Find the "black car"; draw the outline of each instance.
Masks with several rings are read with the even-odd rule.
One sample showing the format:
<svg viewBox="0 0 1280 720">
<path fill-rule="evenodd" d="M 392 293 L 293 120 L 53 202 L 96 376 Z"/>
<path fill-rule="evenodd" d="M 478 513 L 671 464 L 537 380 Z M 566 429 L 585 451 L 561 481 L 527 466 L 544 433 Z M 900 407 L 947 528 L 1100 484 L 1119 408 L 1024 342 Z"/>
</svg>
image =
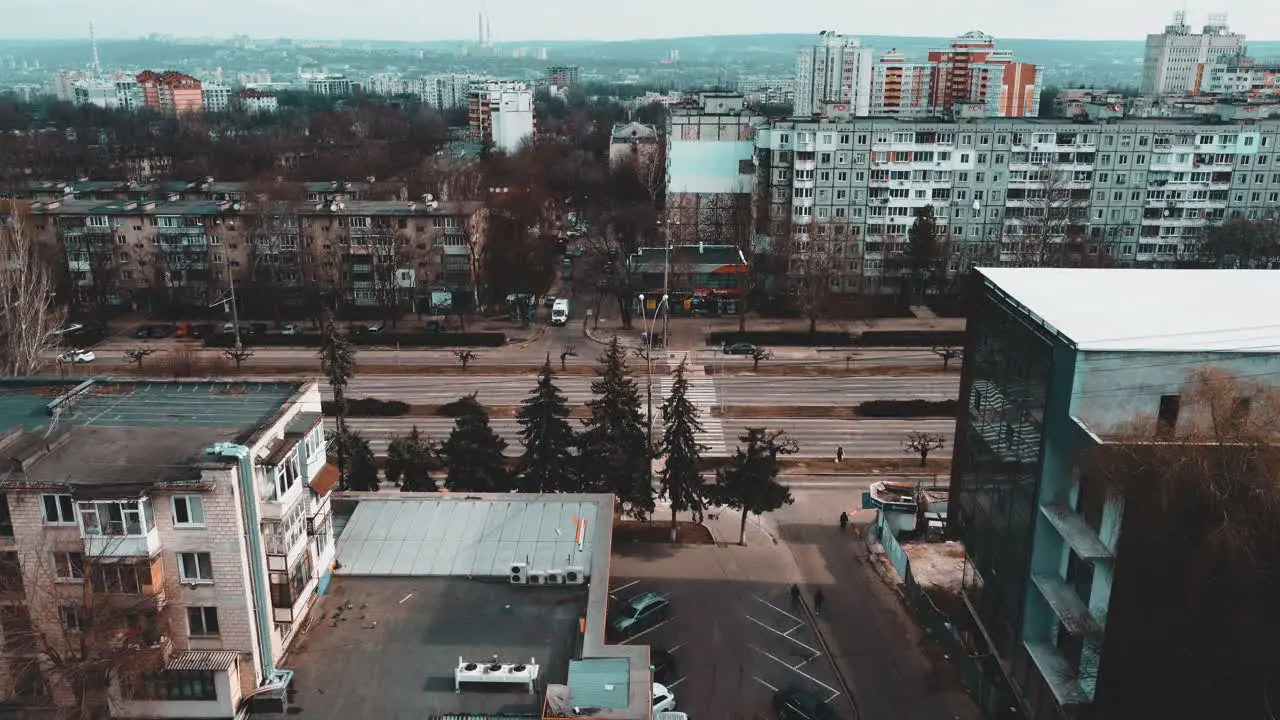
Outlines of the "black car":
<svg viewBox="0 0 1280 720">
<path fill-rule="evenodd" d="M 268 324 L 264 322 L 253 322 L 248 324 L 247 332 L 252 335 L 265 334 L 268 329 Z"/>
<path fill-rule="evenodd" d="M 137 328 L 134 336 L 135 338 L 148 339 L 155 337 L 159 337 L 155 334 L 156 330 L 152 325 L 142 325 Z"/>
<path fill-rule="evenodd" d="M 778 720 L 839 720 L 839 716 L 818 696 L 812 692 L 794 689 L 780 691 L 774 694 L 772 702 Z"/>
<path fill-rule="evenodd" d="M 152 333 L 150 337 L 155 338 L 166 338 L 172 336 L 177 329 L 176 325 L 168 324 L 158 325 L 152 326 Z"/>
<path fill-rule="evenodd" d="M 662 649 L 651 647 L 650 652 L 650 660 L 653 682 L 666 685 L 676 678 L 676 666 L 675 659 L 671 652 Z"/>
<path fill-rule="evenodd" d="M 749 343 L 735 343 L 730 345 L 726 345 L 722 352 L 727 355 L 752 355 L 756 350 L 756 346 Z"/>
<path fill-rule="evenodd" d="M 216 333 L 216 328 L 214 324 L 208 323 L 193 324 L 187 336 L 193 339 L 203 339 L 211 336 Z"/>
</svg>

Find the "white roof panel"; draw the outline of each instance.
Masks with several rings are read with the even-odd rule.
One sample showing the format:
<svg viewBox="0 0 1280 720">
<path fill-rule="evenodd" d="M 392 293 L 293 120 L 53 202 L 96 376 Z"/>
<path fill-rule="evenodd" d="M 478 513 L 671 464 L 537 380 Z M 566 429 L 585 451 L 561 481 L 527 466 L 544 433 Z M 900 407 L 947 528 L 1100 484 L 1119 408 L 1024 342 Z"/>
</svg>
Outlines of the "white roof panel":
<svg viewBox="0 0 1280 720">
<path fill-rule="evenodd" d="M 360 501 L 338 540 L 339 575 L 503 577 L 513 562 L 528 562 L 532 571 L 564 570 L 568 567 L 583 567 L 589 575 L 599 505 L 588 501 L 561 501 L 545 495 L 538 499 L 402 499 Z M 588 522 L 581 553 L 575 540 L 578 520 Z"/>
<path fill-rule="evenodd" d="M 1004 292 L 1084 351 L 1181 352 L 1211 351 L 1271 353 L 1280 351 L 1280 324 L 1276 322 L 1275 308 L 1280 305 L 1280 274 L 1273 270 L 1203 270 L 984 268 L 979 271 Z"/>
</svg>

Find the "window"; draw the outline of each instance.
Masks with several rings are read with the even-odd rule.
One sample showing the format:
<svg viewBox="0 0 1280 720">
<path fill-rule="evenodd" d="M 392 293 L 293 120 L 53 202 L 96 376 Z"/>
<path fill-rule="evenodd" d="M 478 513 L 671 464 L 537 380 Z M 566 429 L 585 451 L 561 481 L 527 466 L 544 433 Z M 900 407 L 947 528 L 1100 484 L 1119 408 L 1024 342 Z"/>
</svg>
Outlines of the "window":
<svg viewBox="0 0 1280 720">
<path fill-rule="evenodd" d="M 298 453 L 295 448 L 275 469 L 277 492 L 276 500 L 282 499 L 297 482 L 300 476 Z"/>
<path fill-rule="evenodd" d="M 115 593 L 137 594 L 141 593 L 143 588 L 152 585 L 151 567 L 147 565 L 138 565 L 119 562 L 94 564 L 92 578 L 95 589 L 102 592 Z"/>
<path fill-rule="evenodd" d="M 81 621 L 79 608 L 72 606 L 59 606 L 59 617 L 62 625 L 67 631 L 78 632 L 81 630 Z"/>
<path fill-rule="evenodd" d="M 178 554 L 178 560 L 180 576 L 183 582 L 200 583 L 212 583 L 214 579 L 211 562 L 211 555 L 207 552 L 184 552 Z"/>
<path fill-rule="evenodd" d="M 79 504 L 81 523 L 86 535 L 120 536 L 142 536 L 154 526 L 150 513 L 150 505 L 146 504 L 146 517 L 144 518 L 143 503 L 136 501 L 124 501 L 122 502 L 84 502 Z"/>
<path fill-rule="evenodd" d="M 54 562 L 55 576 L 59 582 L 78 582 L 84 579 L 84 558 L 82 553 L 76 552 L 60 552 L 52 553 Z"/>
<path fill-rule="evenodd" d="M 203 497 L 196 495 L 179 495 L 172 498 L 173 522 L 175 526 L 193 526 L 204 527 Z"/>
<path fill-rule="evenodd" d="M 220 634 L 217 611 L 217 607 L 207 606 L 193 606 L 187 608 L 189 631 L 191 637 L 214 637 Z"/>
<path fill-rule="evenodd" d="M 70 495 L 60 495 L 46 494 L 41 496 L 41 500 L 45 524 L 72 524 L 76 523 L 75 505 Z"/>
<path fill-rule="evenodd" d="M 1180 409 L 1180 395 L 1164 395 L 1160 398 L 1157 420 L 1156 437 L 1164 439 L 1171 438 L 1174 433 Z"/>
<path fill-rule="evenodd" d="M 128 698 L 138 700 L 170 700 L 175 701 L 194 700 L 218 700 L 214 671 L 206 670 L 160 670 L 145 673 L 140 682 L 127 686 L 124 692 Z"/>
</svg>

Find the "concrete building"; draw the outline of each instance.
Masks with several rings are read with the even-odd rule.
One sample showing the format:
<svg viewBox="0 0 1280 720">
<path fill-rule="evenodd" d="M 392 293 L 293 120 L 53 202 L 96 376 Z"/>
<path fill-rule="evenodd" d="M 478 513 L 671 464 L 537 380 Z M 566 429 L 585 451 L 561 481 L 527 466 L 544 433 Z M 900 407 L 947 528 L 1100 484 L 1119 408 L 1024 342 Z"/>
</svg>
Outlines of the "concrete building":
<svg viewBox="0 0 1280 720">
<path fill-rule="evenodd" d="M 646 295 L 646 306 L 642 311 L 653 314 L 664 293 L 668 296 L 669 312 L 674 315 L 716 314 L 731 315 L 737 312 L 746 288 L 747 262 L 741 248 L 729 245 L 679 245 L 669 248 L 639 248 L 628 260 L 636 293 Z"/>
<path fill-rule="evenodd" d="M 790 104 L 795 103 L 795 78 L 789 78 L 762 76 L 747 76 L 738 78 L 736 85 L 738 92 L 744 95 L 747 103 Z"/>
<path fill-rule="evenodd" d="M 1212 62 L 1220 55 L 1244 55 L 1246 51 L 1245 35 L 1230 32 L 1224 14 L 1211 15 L 1201 33 L 1194 33 L 1186 21 L 1185 11 L 1178 11 L 1162 33 L 1147 35 L 1140 91 L 1145 95 L 1184 94 L 1195 89 L 1203 65 Z"/>
<path fill-rule="evenodd" d="M 356 82 L 340 74 L 331 74 L 319 73 L 317 74 L 304 74 L 302 78 L 305 88 L 309 92 L 332 97 L 350 97 L 360 85 Z"/>
<path fill-rule="evenodd" d="M 202 94 L 205 112 L 228 112 L 231 108 L 232 89 L 223 83 L 202 83 Z"/>
<path fill-rule="evenodd" d="M 796 67 L 794 116 L 805 117 L 820 114 L 826 104 L 833 105 L 836 111 L 855 116 L 866 116 L 870 114 L 871 103 L 872 69 L 874 52 L 871 48 L 863 47 L 859 39 L 846 37 L 831 31 L 823 31 L 819 36 L 818 44 L 803 49 L 798 57 Z"/>
<path fill-rule="evenodd" d="M 1196 413 L 1192 398 L 1181 398 L 1192 373 L 1208 367 L 1272 386 L 1280 372 L 1280 356 L 1274 338 L 1248 328 L 1273 326 L 1270 309 L 1280 298 L 1273 270 L 1081 270 L 996 268 L 977 271 L 960 392 L 967 411 L 959 418 L 952 469 L 949 524 L 965 547 L 963 596 L 973 625 L 974 657 L 992 652 L 991 673 L 1006 674 L 1023 703 L 1026 716 L 1035 720 L 1116 716 L 1106 703 L 1131 680 L 1122 674 L 1144 650 L 1134 644 L 1135 630 L 1148 623 L 1132 572 L 1142 561 L 1143 538 L 1130 535 L 1131 519 L 1145 514 L 1134 498 L 1118 498 L 1086 460 L 1091 452 L 1116 442 L 1119 428 L 1145 416 L 1153 437 L 1176 445 L 1175 433 Z M 1214 692 L 1203 686 L 1182 688 L 1178 694 Z M 1116 666 L 1107 660 L 1119 653 L 1126 659 Z"/>
<path fill-rule="evenodd" d="M 115 83 L 103 80 L 87 80 L 73 83 L 71 87 L 72 95 L 71 101 L 77 105 L 93 105 L 106 109 L 116 109 L 120 108 L 119 97 Z"/>
<path fill-rule="evenodd" d="M 204 100 L 201 81 L 188 75 L 175 71 L 166 71 L 162 73 L 144 71 L 136 75 L 143 105 L 160 114 L 170 116 L 202 113 L 204 109 Z"/>
<path fill-rule="evenodd" d="M 12 466 L 0 482 L 0 505 L 5 602 L 0 693 L 32 717 L 49 707 L 68 707 L 74 694 L 68 682 L 87 661 L 110 666 L 110 687 L 96 690 L 110 697 L 110 716 L 119 718 L 236 717 L 250 693 L 282 704 L 292 673 L 278 663 L 302 629 L 318 588 L 327 578 L 335 556 L 329 498 L 338 474 L 327 462 L 319 393 L 315 381 L 249 383 L 16 380 L 8 379 L 0 402 L 3 446 Z"/>
<path fill-rule="evenodd" d="M 894 48 L 877 59 L 872 69 L 872 102 L 870 115 L 878 117 L 924 117 L 933 113 L 931 98 L 932 66 L 928 63 L 908 63 L 902 54 Z"/>
<path fill-rule="evenodd" d="M 532 89 L 524 83 L 505 81 L 483 81 L 472 84 L 468 96 L 469 120 L 473 138 L 478 142 L 491 143 L 493 147 L 507 153 L 515 153 L 525 141 L 535 137 L 537 130 Z"/>
<path fill-rule="evenodd" d="M 275 113 L 278 109 L 278 99 L 274 94 L 255 90 L 245 90 L 237 93 L 237 100 L 241 109 L 248 114 L 266 114 Z"/>
<path fill-rule="evenodd" d="M 442 109 L 448 109 L 467 106 L 468 101 L 468 94 L 473 83 L 480 79 L 470 75 L 436 75 L 422 78 L 416 82 L 415 91 L 425 104 Z"/>
<path fill-rule="evenodd" d="M 611 168 L 617 168 L 629 163 L 633 165 L 640 177 L 647 177 L 653 164 L 661 161 L 662 138 L 658 129 L 638 122 L 616 123 L 611 132 L 609 152 L 609 163 Z"/>
<path fill-rule="evenodd" d="M 930 105 L 934 116 L 953 117 L 963 105 L 975 110 L 979 116 L 996 117 L 1037 117 L 1039 113 L 1039 97 L 1043 81 L 1041 69 L 1032 64 L 1016 62 L 1010 52 L 996 49 L 994 37 L 978 31 L 970 31 L 953 40 L 949 48 L 929 51 L 928 61 L 931 66 Z"/>
<path fill-rule="evenodd" d="M 745 108 L 743 95 L 733 93 L 700 93 L 696 101 L 672 107 L 667 119 L 665 157 L 667 177 L 667 227 L 677 243 L 692 244 L 698 242 L 725 243 L 723 231 L 728 224 L 739 230 L 749 227 L 751 201 L 756 188 L 755 145 L 757 129 L 765 125 L 765 118 Z"/>
<path fill-rule="evenodd" d="M 1253 99 L 1274 97 L 1280 94 L 1280 61 L 1261 62 L 1244 56 L 1227 54 L 1219 56 L 1202 65 L 1192 92 L 1198 94 L 1242 96 Z"/>
<path fill-rule="evenodd" d="M 820 239 L 839 261 L 841 291 L 864 292 L 895 287 L 915 210 L 932 204 L 940 227 L 955 245 L 948 264 L 953 273 L 972 266 L 1074 264 L 1128 267 L 1172 267 L 1195 259 L 1206 229 L 1229 218 L 1267 218 L 1280 207 L 1280 168 L 1275 167 L 1280 121 L 1262 120 L 1241 124 L 1209 124 L 1196 120 L 1120 120 L 1085 126 L 1064 121 L 989 119 L 961 122 L 854 119 L 842 122 L 785 120 L 754 125 L 754 176 L 737 176 L 752 164 L 737 156 L 738 146 L 724 141 L 707 146 L 677 139 L 679 134 L 724 133 L 713 119 L 674 113 L 669 134 L 670 193 L 754 188 L 755 222 L 759 231 L 775 238 Z"/>
<path fill-rule="evenodd" d="M 580 81 L 580 68 L 576 66 L 557 65 L 547 68 L 547 82 L 549 85 L 561 88 L 571 88 L 577 86 Z"/>
<path fill-rule="evenodd" d="M 206 183 L 186 192 L 209 199 L 166 199 L 183 196 L 181 192 L 167 192 L 162 199 L 75 200 L 55 198 L 32 205 L 36 239 L 64 255 L 76 303 L 142 308 L 163 306 L 206 307 L 230 286 L 228 273 L 234 273 L 243 316 L 267 316 L 277 302 L 299 314 L 316 296 L 332 303 L 412 309 L 434 290 L 474 291 L 479 271 L 484 237 L 483 204 L 475 202 L 460 203 L 350 200 L 350 191 L 329 183 L 318 183 L 311 201 L 266 208 L 243 204 L 245 189 L 241 183 Z M 255 295 L 255 280 L 262 290 Z"/>
</svg>

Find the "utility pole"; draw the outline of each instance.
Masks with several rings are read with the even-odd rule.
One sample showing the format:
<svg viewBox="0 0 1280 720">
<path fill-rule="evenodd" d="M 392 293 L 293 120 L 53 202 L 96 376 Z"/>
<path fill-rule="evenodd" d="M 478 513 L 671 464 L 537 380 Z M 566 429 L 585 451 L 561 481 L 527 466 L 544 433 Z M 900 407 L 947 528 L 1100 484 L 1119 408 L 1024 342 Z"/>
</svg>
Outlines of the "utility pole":
<svg viewBox="0 0 1280 720">
<path fill-rule="evenodd" d="M 234 346 L 236 350 L 242 349 L 241 332 L 238 315 L 238 310 L 234 284 L 234 277 L 231 269 L 229 255 L 224 255 L 224 262 L 226 266 L 229 288 L 224 297 L 213 303 L 208 307 L 216 307 L 220 305 L 225 305 L 229 303 L 232 315 Z"/>
</svg>

